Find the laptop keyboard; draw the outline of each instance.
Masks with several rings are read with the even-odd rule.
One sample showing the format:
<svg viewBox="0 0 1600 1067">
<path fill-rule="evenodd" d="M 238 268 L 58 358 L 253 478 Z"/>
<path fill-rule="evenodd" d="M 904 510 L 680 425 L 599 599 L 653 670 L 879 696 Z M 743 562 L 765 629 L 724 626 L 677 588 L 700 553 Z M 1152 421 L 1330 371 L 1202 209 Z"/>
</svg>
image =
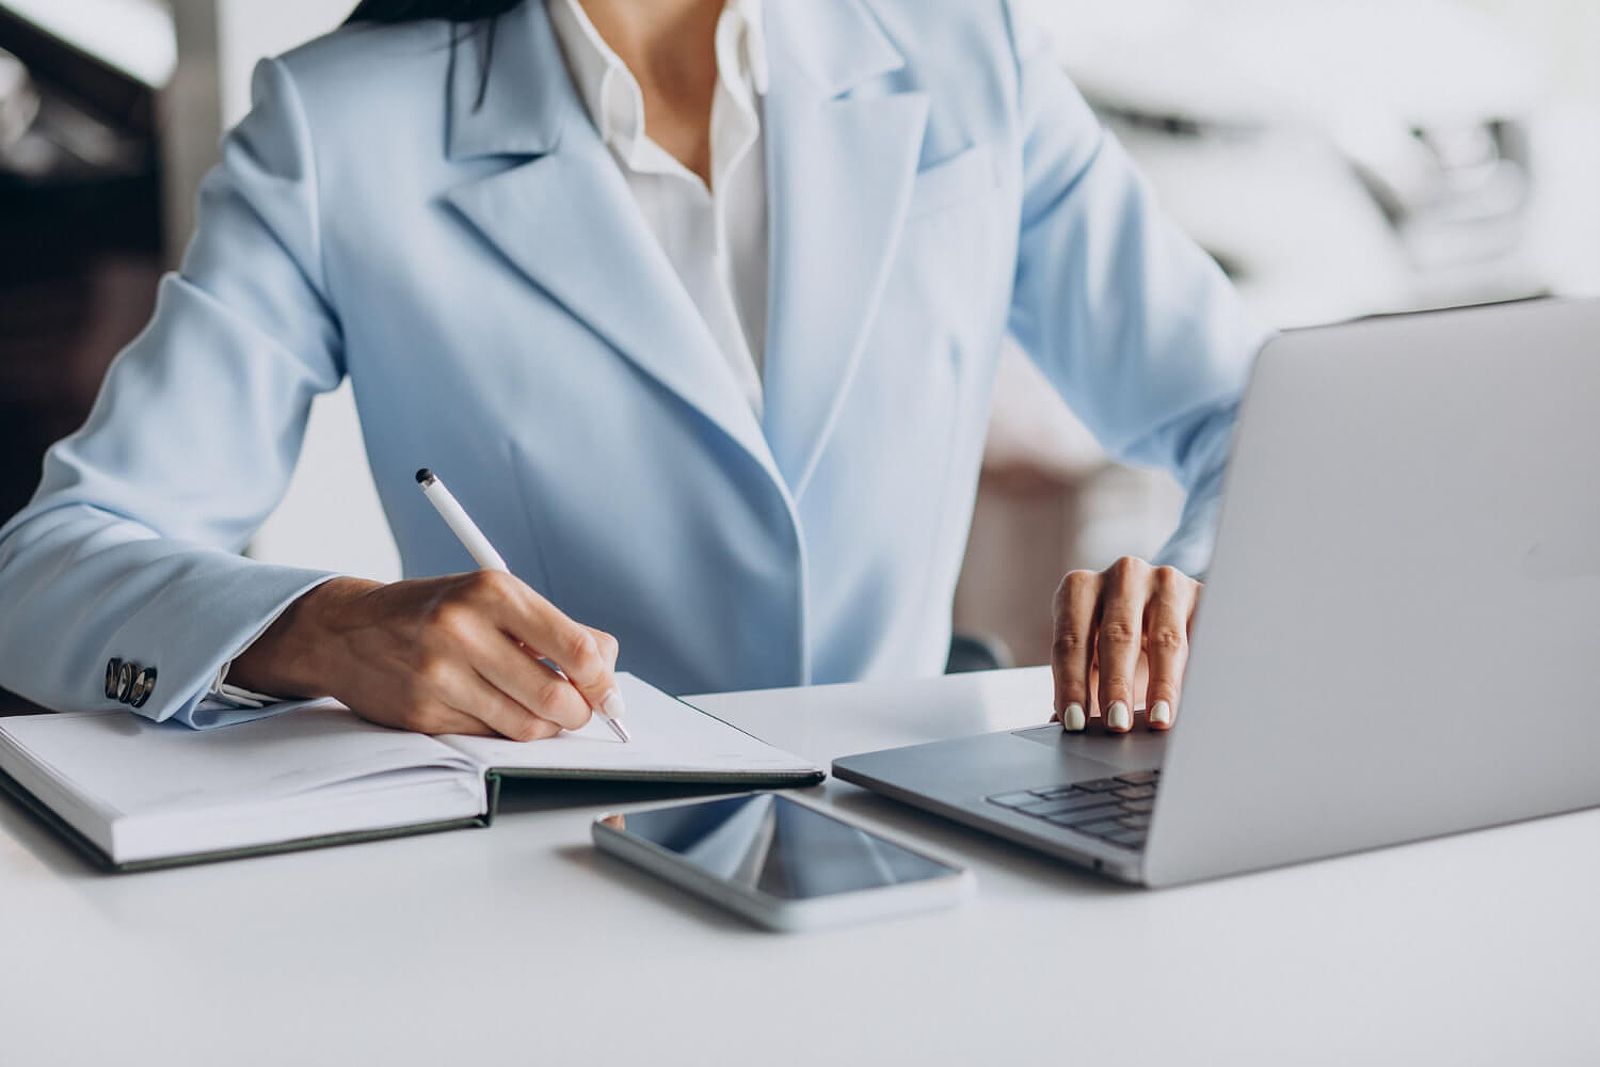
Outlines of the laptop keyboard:
<svg viewBox="0 0 1600 1067">
<path fill-rule="evenodd" d="M 988 802 L 1057 826 L 1093 836 L 1122 847 L 1137 850 L 1145 845 L 1160 774 L 1157 770 L 1124 773 L 1114 777 L 1049 786 L 988 796 Z"/>
</svg>

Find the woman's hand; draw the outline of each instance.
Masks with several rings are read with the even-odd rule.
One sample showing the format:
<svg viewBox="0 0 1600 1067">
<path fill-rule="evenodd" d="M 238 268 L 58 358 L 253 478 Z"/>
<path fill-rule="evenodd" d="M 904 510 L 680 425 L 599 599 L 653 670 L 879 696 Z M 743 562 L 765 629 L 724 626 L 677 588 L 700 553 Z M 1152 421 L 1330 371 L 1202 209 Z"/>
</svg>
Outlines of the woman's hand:
<svg viewBox="0 0 1600 1067">
<path fill-rule="evenodd" d="M 594 709 L 618 700 L 614 671 L 619 646 L 612 635 L 577 624 L 513 575 L 501 572 L 480 572 L 384 584 L 349 578 L 333 579 L 302 596 L 233 664 L 229 679 L 249 689 L 281 696 L 334 696 L 363 717 L 383 725 L 433 734 L 459 733 L 532 740 L 585 726 Z M 542 656 L 561 666 L 565 678 L 538 661 Z"/>
<path fill-rule="evenodd" d="M 1060 583 L 1055 600 L 1055 634 L 1052 657 L 1055 715 L 1067 731 L 1082 731 L 1097 717 L 1110 732 L 1128 732 L 1133 728 L 1135 707 L 1148 706 L 1148 726 L 1154 730 L 1170 729 L 1175 719 L 1189 647 L 1189 631 L 1201 583 L 1170 567 L 1155 567 L 1140 559 L 1125 556 L 1103 572 L 1072 571 Z"/>
</svg>

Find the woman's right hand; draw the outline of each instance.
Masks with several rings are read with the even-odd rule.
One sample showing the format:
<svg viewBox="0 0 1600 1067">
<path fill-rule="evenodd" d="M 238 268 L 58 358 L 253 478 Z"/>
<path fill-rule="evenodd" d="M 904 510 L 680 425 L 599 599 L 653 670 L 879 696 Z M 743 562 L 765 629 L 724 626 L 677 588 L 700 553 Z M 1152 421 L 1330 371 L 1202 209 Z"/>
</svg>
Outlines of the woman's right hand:
<svg viewBox="0 0 1600 1067">
<path fill-rule="evenodd" d="M 386 584 L 351 578 L 334 578 L 303 595 L 233 663 L 228 680 L 245 688 L 286 698 L 334 696 L 364 718 L 383 725 L 431 734 L 458 733 L 532 740 L 583 727 L 598 707 L 621 708 L 614 673 L 619 644 L 610 634 L 578 624 L 513 575 L 495 571 L 476 572 Z M 541 657 L 560 665 L 566 678 L 539 662 Z"/>
</svg>

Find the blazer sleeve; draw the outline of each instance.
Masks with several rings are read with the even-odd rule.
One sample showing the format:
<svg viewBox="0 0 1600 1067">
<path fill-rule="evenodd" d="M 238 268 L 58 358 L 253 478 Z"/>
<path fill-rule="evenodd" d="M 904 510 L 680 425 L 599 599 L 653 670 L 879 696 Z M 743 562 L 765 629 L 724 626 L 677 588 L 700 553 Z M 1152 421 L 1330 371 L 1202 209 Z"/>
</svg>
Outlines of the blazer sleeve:
<svg viewBox="0 0 1600 1067">
<path fill-rule="evenodd" d="M 1010 325 L 1011 332 L 1110 454 L 1124 461 L 1171 470 L 1188 494 L 1182 520 L 1156 560 L 1198 575 L 1209 565 L 1222 482 L 1234 423 L 1251 364 L 1269 333 L 1247 315 L 1235 291 L 1214 261 L 1164 215 L 1121 145 L 1105 131 L 1052 55 L 1047 39 L 1007 2 L 1016 65 L 1024 192 Z"/>
<path fill-rule="evenodd" d="M 269 59 L 255 70 L 253 112 L 224 141 L 222 161 L 201 186 L 198 231 L 178 272 L 163 279 L 152 323 L 113 363 L 85 425 L 50 450 L 32 503 L 0 529 L 0 683 L 41 705 L 64 711 L 121 706 L 107 691 L 107 663 L 114 658 L 154 671 L 155 683 L 138 712 L 156 720 L 172 718 L 200 727 L 240 716 L 201 702 L 223 663 L 284 607 L 331 574 L 266 565 L 238 554 L 282 496 L 299 453 L 311 401 L 343 378 L 339 331 L 323 278 L 315 166 L 302 107 L 285 67 Z"/>
</svg>

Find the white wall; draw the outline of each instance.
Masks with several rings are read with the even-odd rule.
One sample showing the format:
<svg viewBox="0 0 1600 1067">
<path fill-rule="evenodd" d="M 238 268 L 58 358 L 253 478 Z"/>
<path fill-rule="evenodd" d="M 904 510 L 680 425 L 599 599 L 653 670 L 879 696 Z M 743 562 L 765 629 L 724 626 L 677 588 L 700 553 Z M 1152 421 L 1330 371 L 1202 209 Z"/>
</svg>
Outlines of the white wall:
<svg viewBox="0 0 1600 1067">
<path fill-rule="evenodd" d="M 1543 59 L 1549 72 L 1551 90 L 1535 127 L 1536 147 L 1543 165 L 1543 212 L 1536 222 L 1535 240 L 1550 267 L 1556 290 L 1569 295 L 1600 295 L 1600 161 L 1600 4 L 1593 0 L 1471 0 L 1477 6 L 1490 11 L 1526 40 Z"/>
<path fill-rule="evenodd" d="M 199 180 L 215 160 L 220 131 L 234 124 L 248 112 L 251 74 L 257 61 L 334 28 L 355 4 L 349 0 L 172 0 L 180 55 L 168 108 L 169 231 L 173 248 L 181 248 L 193 226 L 192 203 Z M 370 475 L 352 394 L 347 384 L 316 402 L 301 458 L 285 499 L 257 536 L 251 554 L 268 561 L 326 568 L 387 581 L 399 577 L 399 560 Z"/>
<path fill-rule="evenodd" d="M 284 52 L 307 40 L 336 28 L 355 5 L 351 0 L 205 0 L 218 11 L 222 104 L 225 123 L 230 126 L 244 116 L 250 105 L 249 91 L 251 70 L 260 58 Z M 194 0 L 175 0 L 179 7 Z"/>
</svg>

